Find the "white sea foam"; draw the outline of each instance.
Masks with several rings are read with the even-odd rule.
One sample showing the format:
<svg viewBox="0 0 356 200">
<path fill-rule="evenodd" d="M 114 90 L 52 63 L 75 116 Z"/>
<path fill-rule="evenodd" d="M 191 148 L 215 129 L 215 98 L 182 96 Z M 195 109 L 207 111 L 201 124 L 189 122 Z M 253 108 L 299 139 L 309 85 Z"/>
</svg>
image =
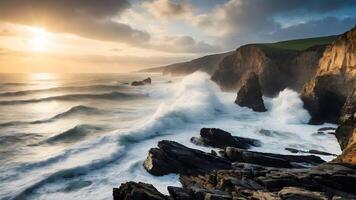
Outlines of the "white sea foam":
<svg viewBox="0 0 356 200">
<path fill-rule="evenodd" d="M 286 90 L 281 91 L 277 97 L 272 99 L 271 111 L 271 115 L 272 119 L 274 119 L 286 124 L 292 124 L 307 123 L 310 119 L 310 115 L 307 110 L 304 109 L 302 100 L 300 98 L 298 93 L 294 91 L 289 89 L 284 89 Z"/>
</svg>

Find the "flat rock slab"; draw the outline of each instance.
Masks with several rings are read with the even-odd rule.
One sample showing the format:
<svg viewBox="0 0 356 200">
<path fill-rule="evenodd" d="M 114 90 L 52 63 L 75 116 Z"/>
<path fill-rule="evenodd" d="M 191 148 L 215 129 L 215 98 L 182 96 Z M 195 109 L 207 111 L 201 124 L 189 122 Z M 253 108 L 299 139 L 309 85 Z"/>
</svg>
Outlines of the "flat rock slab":
<svg viewBox="0 0 356 200">
<path fill-rule="evenodd" d="M 172 173 L 185 174 L 205 174 L 213 170 L 220 169 L 227 169 L 231 168 L 231 162 L 226 159 L 217 156 L 212 154 L 206 153 L 202 151 L 189 148 L 176 142 L 163 140 L 158 143 L 158 148 L 153 148 L 149 150 L 149 154 L 144 163 L 144 167 L 150 174 L 158 176 L 164 175 Z"/>
</svg>

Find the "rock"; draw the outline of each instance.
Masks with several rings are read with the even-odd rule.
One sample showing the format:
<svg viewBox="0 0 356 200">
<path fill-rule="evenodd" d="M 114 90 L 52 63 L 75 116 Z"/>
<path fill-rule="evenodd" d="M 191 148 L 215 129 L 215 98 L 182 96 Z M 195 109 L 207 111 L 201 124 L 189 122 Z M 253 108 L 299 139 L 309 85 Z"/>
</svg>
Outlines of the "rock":
<svg viewBox="0 0 356 200">
<path fill-rule="evenodd" d="M 263 102 L 261 88 L 259 83 L 259 79 L 256 73 L 251 72 L 248 76 L 245 82 L 241 88 L 239 89 L 235 103 L 239 105 L 239 106 L 246 107 L 250 108 L 257 112 L 264 112 L 267 110 L 266 109 Z"/>
<path fill-rule="evenodd" d="M 225 150 L 225 156 L 233 162 L 241 162 L 261 165 L 262 166 L 276 167 L 283 168 L 297 168 L 306 167 L 312 165 L 317 165 L 325 162 L 319 157 L 311 155 L 309 156 L 304 156 L 286 155 L 267 153 L 249 151 L 232 147 L 227 147 Z"/>
<path fill-rule="evenodd" d="M 333 156 L 337 156 L 338 155 L 334 154 L 322 151 L 311 149 L 313 150 L 309 150 L 305 151 L 292 148 L 286 148 L 284 149 L 293 153 L 307 153 L 319 155 Z"/>
<path fill-rule="evenodd" d="M 317 124 L 326 122 L 337 123 L 340 115 L 340 111 L 348 96 L 350 96 L 356 88 L 356 26 L 354 28 L 340 36 L 339 36 L 337 40 L 327 47 L 318 65 L 318 70 L 315 76 L 310 81 L 305 84 L 301 95 L 305 108 L 308 110 L 312 117 L 310 123 Z"/>
<path fill-rule="evenodd" d="M 151 84 L 151 78 L 149 77 L 141 81 L 135 81 L 130 84 L 133 86 L 137 86 Z"/>
<path fill-rule="evenodd" d="M 227 169 L 231 167 L 231 162 L 225 159 L 212 154 L 209 154 L 202 151 L 189 148 L 176 142 L 163 140 L 158 143 L 158 148 L 153 148 L 149 150 L 149 154 L 144 163 L 144 167 L 150 174 L 158 176 L 165 175 L 170 173 L 187 174 L 204 174 L 216 169 Z"/>
<path fill-rule="evenodd" d="M 315 75 L 319 60 L 322 55 L 326 45 L 315 46 L 302 51 L 282 49 L 283 48 L 274 48 L 267 45 L 257 44 L 249 44 L 240 47 L 231 55 L 225 57 L 221 62 L 218 68 L 212 76 L 212 80 L 216 82 L 223 90 L 235 91 L 243 85 L 243 82 L 250 72 L 254 72 L 258 75 L 263 96 L 273 97 L 285 88 L 289 88 L 296 91 L 300 91 L 303 87 L 303 85 Z"/>
<path fill-rule="evenodd" d="M 140 183 L 132 182 L 128 182 L 123 184 L 118 188 L 114 188 L 113 191 L 113 199 L 116 200 L 168 200 L 168 197 L 160 193 L 155 187 L 150 184 L 143 183 L 139 182 Z"/>
<path fill-rule="evenodd" d="M 233 136 L 229 133 L 223 130 L 214 128 L 202 128 L 200 131 L 200 138 L 193 137 L 191 138 L 191 142 L 197 145 L 205 146 L 209 146 L 217 148 L 222 148 L 222 149 L 228 146 L 244 149 L 248 149 L 252 146 L 261 146 L 261 143 L 257 140 L 254 139 L 241 137 Z"/>
<path fill-rule="evenodd" d="M 190 176 L 182 175 L 180 179 L 184 188 L 209 188 L 209 190 L 218 190 L 227 192 L 234 199 L 308 199 L 319 198 L 323 199 L 327 193 L 327 198 L 338 197 L 342 197 L 348 199 L 352 199 L 356 197 L 356 192 L 353 187 L 356 183 L 356 172 L 355 168 L 337 164 L 326 163 L 313 168 L 295 169 L 291 169 L 268 167 L 244 163 L 233 163 L 232 169 L 226 170 L 217 170 L 203 176 Z"/>
<path fill-rule="evenodd" d="M 278 196 L 282 198 L 280 199 L 297 200 L 328 200 L 328 198 L 324 193 L 320 192 L 313 192 L 302 188 L 292 187 L 286 187 L 284 188 L 278 192 Z"/>
<path fill-rule="evenodd" d="M 356 165 L 356 90 L 355 90 L 352 95 L 349 96 L 345 104 L 342 109 L 340 120 L 339 118 L 340 125 L 337 129 L 335 135 L 337 138 L 340 145 L 343 150 L 342 154 L 337 158 L 333 162 L 338 162 L 351 164 Z"/>
</svg>

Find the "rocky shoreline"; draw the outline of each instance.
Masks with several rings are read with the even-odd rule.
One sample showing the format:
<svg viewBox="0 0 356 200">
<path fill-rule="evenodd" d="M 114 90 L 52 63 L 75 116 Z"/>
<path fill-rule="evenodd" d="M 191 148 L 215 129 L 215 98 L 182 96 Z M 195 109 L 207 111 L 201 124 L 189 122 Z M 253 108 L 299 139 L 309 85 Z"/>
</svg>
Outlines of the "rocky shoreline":
<svg viewBox="0 0 356 200">
<path fill-rule="evenodd" d="M 223 59 L 218 70 L 213 74 L 212 79 L 223 88 L 232 89 L 240 88 L 236 101 L 238 105 L 248 107 L 256 111 L 262 112 L 266 110 L 263 104 L 262 95 L 271 96 L 287 87 L 301 91 L 301 97 L 312 118 L 310 123 L 317 124 L 327 122 L 338 123 L 339 127 L 334 131 L 343 153 L 330 162 L 326 162 L 316 155 L 326 155 L 335 156 L 327 152 L 312 150 L 285 149 L 293 153 L 306 153 L 314 155 L 285 155 L 250 151 L 249 148 L 261 145 L 260 141 L 250 138 L 235 137 L 223 130 L 215 128 L 201 128 L 200 136 L 191 138 L 191 142 L 197 145 L 218 148 L 218 152 L 213 150 L 209 153 L 187 147 L 176 142 L 163 140 L 158 143 L 157 148 L 150 149 L 146 160 L 143 165 L 147 172 L 155 176 L 160 176 L 172 173 L 179 174 L 182 187 L 168 187 L 169 196 L 162 194 L 150 184 L 130 182 L 124 183 L 118 188 L 114 188 L 113 193 L 114 200 L 224 200 L 250 199 L 261 200 L 277 200 L 282 199 L 295 200 L 356 199 L 356 27 L 341 35 L 338 39 L 328 46 L 313 47 L 301 52 L 276 50 L 269 47 L 254 45 L 247 45 L 240 48 L 234 53 Z M 319 130 L 323 134 L 331 130 Z M 291 67 L 284 70 L 283 66 Z"/>
</svg>

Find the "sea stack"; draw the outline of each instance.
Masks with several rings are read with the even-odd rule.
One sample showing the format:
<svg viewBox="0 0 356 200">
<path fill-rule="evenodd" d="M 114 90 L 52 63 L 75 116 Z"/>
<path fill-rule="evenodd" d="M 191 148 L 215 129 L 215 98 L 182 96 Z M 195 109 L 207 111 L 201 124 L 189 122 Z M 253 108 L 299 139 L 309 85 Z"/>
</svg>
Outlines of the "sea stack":
<svg viewBox="0 0 356 200">
<path fill-rule="evenodd" d="M 147 78 L 141 81 L 134 81 L 130 84 L 133 86 L 137 86 L 151 84 L 152 81 L 150 77 Z"/>
<path fill-rule="evenodd" d="M 256 73 L 252 72 L 248 75 L 248 76 L 247 80 L 238 92 L 237 97 L 235 101 L 235 103 L 239 105 L 239 106 L 246 107 L 250 108 L 257 112 L 264 112 L 267 110 L 266 109 L 263 102 L 261 88 L 259 81 L 258 75 Z"/>
</svg>

